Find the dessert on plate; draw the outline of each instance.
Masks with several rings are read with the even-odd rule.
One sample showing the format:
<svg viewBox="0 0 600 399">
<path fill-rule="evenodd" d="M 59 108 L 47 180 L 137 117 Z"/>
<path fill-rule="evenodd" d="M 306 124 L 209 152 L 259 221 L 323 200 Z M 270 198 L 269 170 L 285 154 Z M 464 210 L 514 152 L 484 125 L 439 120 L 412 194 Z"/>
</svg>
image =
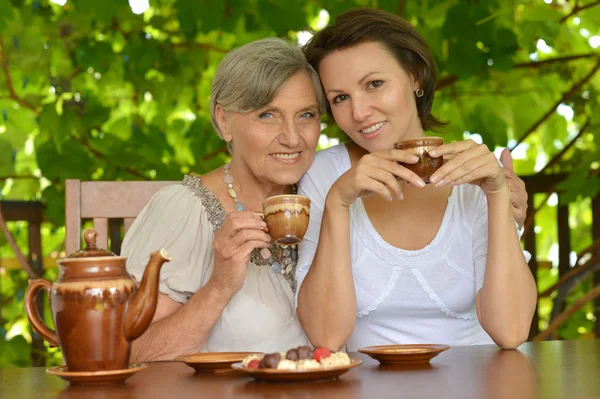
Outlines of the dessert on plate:
<svg viewBox="0 0 600 399">
<path fill-rule="evenodd" d="M 243 367 L 254 369 L 262 368 L 267 369 L 292 370 L 306 370 L 327 368 L 350 365 L 352 363 L 346 352 L 332 352 L 326 348 L 321 347 L 314 349 L 307 346 L 301 346 L 284 352 L 265 354 L 253 354 L 246 357 L 242 362 Z"/>
</svg>

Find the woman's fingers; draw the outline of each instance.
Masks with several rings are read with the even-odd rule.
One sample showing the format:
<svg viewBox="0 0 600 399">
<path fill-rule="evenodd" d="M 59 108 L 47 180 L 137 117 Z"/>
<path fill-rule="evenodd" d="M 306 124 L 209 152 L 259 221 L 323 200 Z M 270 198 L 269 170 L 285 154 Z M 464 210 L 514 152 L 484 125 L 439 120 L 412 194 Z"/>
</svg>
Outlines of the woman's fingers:
<svg viewBox="0 0 600 399">
<path fill-rule="evenodd" d="M 431 157 L 436 158 L 443 156 L 463 153 L 468 150 L 475 147 L 480 146 L 472 140 L 465 140 L 463 141 L 459 141 L 446 144 L 437 147 L 427 152 Z"/>
<path fill-rule="evenodd" d="M 488 163 L 486 158 L 481 156 L 456 165 L 448 165 L 453 167 L 452 169 L 448 168 L 445 172 L 445 174 L 439 174 L 439 181 L 435 185 L 439 187 L 458 182 L 461 178 L 467 178 L 470 176 L 474 176 L 473 173 L 481 168 Z"/>
<path fill-rule="evenodd" d="M 471 141 L 467 142 L 458 142 L 464 145 L 458 146 L 451 146 L 458 143 L 452 143 L 436 148 L 436 150 L 441 152 L 436 154 L 436 157 L 446 155 L 446 151 L 453 151 L 449 154 L 454 155 L 452 159 L 445 161 L 443 165 L 430 176 L 430 181 L 439 187 L 447 184 L 455 179 L 457 175 L 464 175 L 474 168 L 469 165 L 470 160 L 483 156 L 493 155 L 485 145 L 479 145 Z M 465 152 L 454 152 L 464 148 Z M 448 175 L 454 171 L 454 175 L 450 176 Z M 461 171 L 455 172 L 457 169 L 461 169 Z M 441 147 L 451 147 L 445 149 Z"/>
<path fill-rule="evenodd" d="M 258 241 L 266 243 L 271 243 L 271 238 L 269 234 L 262 230 L 252 229 L 241 229 L 234 234 L 229 241 L 230 245 L 234 248 L 240 247 L 244 244 L 251 241 Z"/>
<path fill-rule="evenodd" d="M 266 228 L 266 224 L 260 216 L 248 211 L 242 212 L 233 212 L 228 214 L 221 228 L 225 236 L 230 237 L 234 236 L 240 230 L 248 229 L 265 230 Z"/>
<path fill-rule="evenodd" d="M 242 212 L 234 212 L 227 215 L 223 224 L 215 236 L 214 245 L 215 251 L 219 253 L 226 259 L 231 258 L 240 251 L 240 246 L 247 242 L 254 241 L 257 246 L 260 242 L 260 246 L 270 243 L 271 237 L 266 232 L 266 223 L 262 220 L 260 216 L 248 211 Z"/>
<path fill-rule="evenodd" d="M 446 173 L 438 175 L 439 180 L 435 185 L 439 187 L 444 186 L 449 184 L 454 185 L 468 183 L 493 175 L 495 170 L 499 168 L 494 156 L 491 152 L 487 154 L 478 156 L 458 164 L 457 163 L 449 164 L 452 169 Z"/>
<path fill-rule="evenodd" d="M 397 162 L 405 162 L 400 160 L 411 160 L 405 163 L 413 163 L 414 159 L 419 159 L 414 155 L 401 150 L 391 150 L 398 155 L 391 159 L 383 158 L 379 156 L 375 156 L 368 158 L 366 163 L 370 166 L 380 169 L 392 174 L 396 177 L 411 183 L 412 184 L 419 187 L 425 187 L 424 181 L 416 174 Z M 391 152 L 387 152 L 377 153 L 390 155 Z"/>
<path fill-rule="evenodd" d="M 239 247 L 239 249 L 236 254 L 235 257 L 243 261 L 254 249 L 259 248 L 266 248 L 270 246 L 270 242 L 256 241 L 247 241 Z"/>
<path fill-rule="evenodd" d="M 385 196 L 383 197 L 389 200 L 393 198 L 399 199 L 403 199 L 402 188 L 400 183 L 394 174 L 382 169 L 376 168 L 372 168 L 369 174 L 369 178 L 375 181 L 383 184 L 387 190 L 383 190 L 379 185 L 374 185 L 380 190 L 379 194 Z"/>
<path fill-rule="evenodd" d="M 417 163 L 419 161 L 419 157 L 409 152 L 402 150 L 394 149 L 389 150 L 370 153 L 371 156 L 387 160 L 411 164 Z"/>
<path fill-rule="evenodd" d="M 366 197 L 371 195 L 371 193 L 377 194 L 388 200 L 392 200 L 394 195 L 396 195 L 396 198 L 400 198 L 402 196 L 401 189 L 399 193 L 393 190 L 384 184 L 380 182 L 373 179 L 369 179 L 363 183 L 365 184 L 361 184 L 361 188 L 362 197 Z"/>
</svg>

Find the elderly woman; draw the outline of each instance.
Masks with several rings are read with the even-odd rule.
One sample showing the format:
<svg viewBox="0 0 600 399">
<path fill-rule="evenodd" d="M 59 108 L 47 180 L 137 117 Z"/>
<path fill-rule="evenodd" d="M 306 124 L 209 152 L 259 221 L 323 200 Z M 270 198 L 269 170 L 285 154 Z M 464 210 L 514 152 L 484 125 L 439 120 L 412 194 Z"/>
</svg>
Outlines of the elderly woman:
<svg viewBox="0 0 600 399">
<path fill-rule="evenodd" d="M 253 351 L 272 352 L 308 343 L 306 337 L 295 316 L 293 285 L 293 267 L 297 258 L 296 247 L 283 248 L 273 245 L 261 218 L 253 212 L 262 212 L 262 201 L 269 196 L 295 192 L 295 185 L 313 162 L 320 131 L 320 116 L 325 108 L 325 101 L 317 74 L 307 62 L 301 50 L 278 39 L 263 39 L 233 50 L 220 63 L 212 85 L 211 112 L 214 129 L 229 145 L 232 162 L 202 176 L 186 176 L 181 184 L 168 186 L 157 193 L 139 215 L 124 240 L 122 254 L 128 257 L 127 269 L 139 282 L 150 251 L 165 247 L 173 259 L 161 269 L 159 304 L 150 328 L 133 345 L 132 358 L 137 361 L 171 359 L 179 355 L 199 351 Z"/>
</svg>

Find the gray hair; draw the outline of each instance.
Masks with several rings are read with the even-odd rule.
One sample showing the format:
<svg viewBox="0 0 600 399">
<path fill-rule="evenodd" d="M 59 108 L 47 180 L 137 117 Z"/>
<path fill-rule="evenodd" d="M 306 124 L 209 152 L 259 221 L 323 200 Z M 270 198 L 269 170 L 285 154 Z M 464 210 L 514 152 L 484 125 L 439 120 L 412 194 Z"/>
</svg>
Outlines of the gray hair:
<svg viewBox="0 0 600 399">
<path fill-rule="evenodd" d="M 307 71 L 312 81 L 316 94 L 320 115 L 326 111 L 327 102 L 317 73 L 308 62 L 299 46 L 295 46 L 277 38 L 267 38 L 252 42 L 230 51 L 219 64 L 214 77 L 211 90 L 210 109 L 212 124 L 219 137 L 223 138 L 215 114 L 216 105 L 220 104 L 224 110 L 243 113 L 255 111 L 265 106 L 271 102 L 281 87 L 295 74 L 302 71 Z M 230 143 L 227 148 L 232 151 Z"/>
</svg>

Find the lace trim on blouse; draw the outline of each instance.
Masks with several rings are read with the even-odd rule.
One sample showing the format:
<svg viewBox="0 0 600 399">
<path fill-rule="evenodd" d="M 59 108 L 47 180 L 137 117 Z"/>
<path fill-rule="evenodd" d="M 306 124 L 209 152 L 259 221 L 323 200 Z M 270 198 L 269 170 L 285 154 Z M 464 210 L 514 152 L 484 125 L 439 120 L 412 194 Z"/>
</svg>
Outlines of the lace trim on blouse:
<svg viewBox="0 0 600 399">
<path fill-rule="evenodd" d="M 215 233 L 220 229 L 227 214 L 221 203 L 214 193 L 206 187 L 198 176 L 186 175 L 182 183 L 198 197 L 199 197 L 207 213 L 208 220 L 213 225 L 213 233 Z M 294 278 L 297 260 L 297 255 L 293 255 L 290 259 L 290 249 L 282 247 L 273 243 L 268 249 L 273 256 L 269 259 L 264 259 L 260 253 L 261 249 L 255 249 L 252 251 L 250 261 L 258 266 L 265 266 L 272 267 L 273 262 L 277 262 L 283 271 L 282 275 L 288 282 L 294 293 L 296 288 L 296 282 Z"/>
</svg>

